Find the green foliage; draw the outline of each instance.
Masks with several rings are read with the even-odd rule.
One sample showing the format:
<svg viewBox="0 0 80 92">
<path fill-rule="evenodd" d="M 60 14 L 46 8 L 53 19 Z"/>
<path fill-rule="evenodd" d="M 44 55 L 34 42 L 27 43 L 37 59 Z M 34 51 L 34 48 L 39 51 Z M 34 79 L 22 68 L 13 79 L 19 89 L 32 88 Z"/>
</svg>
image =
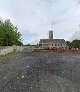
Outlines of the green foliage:
<svg viewBox="0 0 80 92">
<path fill-rule="evenodd" d="M 21 43 L 22 45 L 21 40 L 21 36 L 20 32 L 16 32 L 18 31 L 18 28 L 13 25 L 10 21 L 9 19 L 5 20 L 4 22 L 0 21 L 0 45 L 2 46 L 6 46 L 17 45 L 19 43 L 20 44 Z"/>
<path fill-rule="evenodd" d="M 66 40 L 67 46 L 69 46 L 69 49 L 75 48 L 76 50 L 76 48 L 80 49 L 80 40 L 74 39 L 76 40 L 71 41 L 73 42 L 67 41 Z"/>
<path fill-rule="evenodd" d="M 79 48 L 80 50 L 80 40 L 76 40 L 78 39 L 74 40 L 71 42 L 71 48 Z"/>
<path fill-rule="evenodd" d="M 70 41 L 66 41 L 66 43 L 69 48 L 70 50 L 71 48 L 71 42 Z"/>
</svg>

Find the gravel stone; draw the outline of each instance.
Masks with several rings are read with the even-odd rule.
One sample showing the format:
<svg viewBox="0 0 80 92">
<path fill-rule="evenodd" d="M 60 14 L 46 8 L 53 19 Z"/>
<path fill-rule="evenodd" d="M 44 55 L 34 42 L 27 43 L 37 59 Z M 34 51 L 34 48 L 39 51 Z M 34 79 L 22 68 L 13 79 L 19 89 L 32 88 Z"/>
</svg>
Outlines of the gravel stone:
<svg viewBox="0 0 80 92">
<path fill-rule="evenodd" d="M 15 53 L 6 57 L 1 58 L 0 61 L 0 92 L 80 92 L 80 54 L 73 54 L 57 53 L 53 53 L 35 52 L 24 52 L 20 53 Z"/>
</svg>

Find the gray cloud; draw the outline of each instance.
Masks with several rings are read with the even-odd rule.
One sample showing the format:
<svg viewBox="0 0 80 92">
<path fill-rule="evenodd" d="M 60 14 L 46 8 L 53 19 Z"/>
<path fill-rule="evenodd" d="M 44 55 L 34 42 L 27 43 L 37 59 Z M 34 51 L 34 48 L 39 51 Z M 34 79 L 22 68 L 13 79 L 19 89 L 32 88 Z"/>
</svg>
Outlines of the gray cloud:
<svg viewBox="0 0 80 92">
<path fill-rule="evenodd" d="M 80 14 L 79 9 L 80 11 L 80 6 L 78 5 L 77 4 L 78 0 L 34 0 L 36 1 L 30 0 L 3 0 L 2 2 L 1 0 L 0 7 L 0 14 L 5 17 L 5 16 L 11 19 L 11 20 L 14 24 L 18 26 L 19 30 L 22 34 L 23 35 L 24 43 L 28 42 L 32 42 L 36 40 L 36 39 L 39 40 L 41 38 L 47 38 L 48 36 L 48 32 L 50 28 L 51 30 L 52 24 L 56 24 L 55 25 L 53 29 L 54 29 L 54 34 L 55 32 L 54 37 L 57 38 L 63 38 L 67 40 L 68 38 L 69 40 L 69 36 L 70 38 L 72 34 L 76 31 L 75 26 L 80 23 L 79 20 L 80 22 Z"/>
</svg>

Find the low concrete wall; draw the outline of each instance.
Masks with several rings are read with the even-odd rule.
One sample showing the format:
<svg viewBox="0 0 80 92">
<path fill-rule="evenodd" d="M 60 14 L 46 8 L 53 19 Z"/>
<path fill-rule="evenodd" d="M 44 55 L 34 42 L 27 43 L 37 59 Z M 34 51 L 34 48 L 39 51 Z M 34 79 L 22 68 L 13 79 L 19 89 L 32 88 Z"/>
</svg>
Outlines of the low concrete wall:
<svg viewBox="0 0 80 92">
<path fill-rule="evenodd" d="M 3 46 L 1 47 L 0 48 L 0 56 L 3 56 L 7 54 L 11 53 L 15 51 L 16 52 L 30 52 L 35 51 L 33 50 L 37 48 L 34 46 Z"/>
<path fill-rule="evenodd" d="M 22 50 L 22 46 L 3 46 L 5 47 L 0 47 L 0 56 L 2 56 L 6 55 L 15 51 L 16 52 L 21 52 Z"/>
<path fill-rule="evenodd" d="M 35 47 L 31 46 L 22 46 L 22 52 L 32 52 L 33 51 Z"/>
<path fill-rule="evenodd" d="M 8 54 L 12 52 L 14 52 L 14 47 L 3 47 L 5 48 L 1 48 L 0 51 L 0 56 L 2 56 Z"/>
<path fill-rule="evenodd" d="M 22 46 L 13 46 L 15 51 L 18 52 L 22 52 L 23 48 Z"/>
</svg>

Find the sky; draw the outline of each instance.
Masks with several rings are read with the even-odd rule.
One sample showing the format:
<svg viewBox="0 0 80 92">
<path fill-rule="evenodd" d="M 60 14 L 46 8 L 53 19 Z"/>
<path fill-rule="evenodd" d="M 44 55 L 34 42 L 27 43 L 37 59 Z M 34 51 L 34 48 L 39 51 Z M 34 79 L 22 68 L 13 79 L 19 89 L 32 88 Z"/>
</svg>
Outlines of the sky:
<svg viewBox="0 0 80 92">
<path fill-rule="evenodd" d="M 80 35 L 80 4 L 80 0 L 0 0 L 0 17 L 5 20 L 6 19 L 10 19 L 13 24 L 18 27 L 18 31 L 21 32 L 23 40 L 23 43 L 26 44 L 31 43 L 29 44 L 34 44 L 38 43 L 40 39 L 46 39 L 48 38 L 48 34 L 49 30 L 53 30 L 54 36 L 52 36 L 56 39 L 62 39 L 69 40 L 74 39 L 78 37 L 80 39 L 79 35 Z"/>
</svg>

